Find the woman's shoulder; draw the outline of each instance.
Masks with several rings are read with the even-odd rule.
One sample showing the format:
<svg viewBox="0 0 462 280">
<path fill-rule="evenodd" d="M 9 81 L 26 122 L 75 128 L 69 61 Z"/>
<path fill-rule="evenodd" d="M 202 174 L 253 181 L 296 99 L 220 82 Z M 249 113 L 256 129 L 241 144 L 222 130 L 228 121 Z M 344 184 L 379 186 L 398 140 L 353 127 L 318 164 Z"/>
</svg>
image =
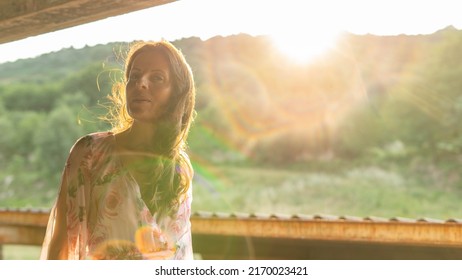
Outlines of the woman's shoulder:
<svg viewBox="0 0 462 280">
<path fill-rule="evenodd" d="M 112 138 L 114 134 L 111 132 L 95 132 L 83 136 L 77 139 L 77 140 L 74 145 L 76 147 L 83 148 L 87 148 L 95 144 L 112 140 Z"/>
<path fill-rule="evenodd" d="M 108 147 L 112 142 L 113 136 L 113 132 L 95 132 L 83 136 L 77 139 L 71 149 L 67 164 L 72 164 L 81 163 L 83 159 L 91 160 L 92 156 L 95 152 L 100 150 L 104 147 Z"/>
<path fill-rule="evenodd" d="M 87 137 L 89 138 L 94 142 L 102 141 L 111 140 L 114 135 L 114 133 L 109 131 L 105 131 L 103 132 L 96 132 L 88 134 L 85 136 L 83 137 Z"/>
<path fill-rule="evenodd" d="M 89 152 L 99 145 L 106 143 L 111 142 L 113 137 L 113 133 L 111 132 L 95 132 L 93 133 L 87 134 L 77 139 L 71 149 L 71 153 L 79 153 L 77 154 Z"/>
</svg>

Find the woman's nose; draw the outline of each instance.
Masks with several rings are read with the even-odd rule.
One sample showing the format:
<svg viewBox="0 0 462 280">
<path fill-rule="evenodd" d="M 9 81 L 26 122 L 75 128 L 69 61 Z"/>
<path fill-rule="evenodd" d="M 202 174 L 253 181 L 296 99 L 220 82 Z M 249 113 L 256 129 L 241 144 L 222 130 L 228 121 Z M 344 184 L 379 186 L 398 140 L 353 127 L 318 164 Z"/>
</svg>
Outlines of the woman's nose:
<svg viewBox="0 0 462 280">
<path fill-rule="evenodd" d="M 147 78 L 143 76 L 138 79 L 137 84 L 138 88 L 143 89 L 148 89 L 149 82 Z"/>
</svg>

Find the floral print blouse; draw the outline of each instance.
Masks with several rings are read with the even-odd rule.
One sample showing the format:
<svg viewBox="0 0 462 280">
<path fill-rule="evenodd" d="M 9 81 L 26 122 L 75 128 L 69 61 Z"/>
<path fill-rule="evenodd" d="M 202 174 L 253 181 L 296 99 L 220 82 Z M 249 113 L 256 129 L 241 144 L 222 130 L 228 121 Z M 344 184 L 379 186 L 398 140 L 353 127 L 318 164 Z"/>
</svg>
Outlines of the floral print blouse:
<svg viewBox="0 0 462 280">
<path fill-rule="evenodd" d="M 113 132 L 98 132 L 86 136 L 79 139 L 71 150 L 71 155 L 76 145 L 83 148 L 78 150 L 82 159 L 74 176 L 69 175 L 70 162 L 68 158 L 63 174 L 61 189 L 67 189 L 66 199 L 67 205 L 67 234 L 68 250 L 67 258 L 73 260 L 88 259 L 193 259 L 190 217 L 191 211 L 192 191 L 191 182 L 187 194 L 180 201 L 179 209 L 175 218 L 169 218 L 157 219 L 155 213 L 151 213 L 141 196 L 140 189 L 136 181 L 124 167 L 122 162 L 115 152 L 115 138 Z M 49 245 L 53 232 L 57 211 L 57 201 L 51 211 L 45 237 L 42 248 L 41 259 L 46 259 Z M 154 251 L 163 249 L 160 255 Z"/>
</svg>

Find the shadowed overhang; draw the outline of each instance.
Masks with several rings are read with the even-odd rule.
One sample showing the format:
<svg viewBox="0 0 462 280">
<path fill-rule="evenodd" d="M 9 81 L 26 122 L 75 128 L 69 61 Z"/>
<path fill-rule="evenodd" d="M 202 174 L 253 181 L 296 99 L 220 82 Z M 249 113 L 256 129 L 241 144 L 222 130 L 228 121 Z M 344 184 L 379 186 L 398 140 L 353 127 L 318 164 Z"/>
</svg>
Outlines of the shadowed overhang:
<svg viewBox="0 0 462 280">
<path fill-rule="evenodd" d="M 75 0 L 0 0 L 0 44 L 10 42 L 59 30 L 87 23 L 152 7 L 176 1 L 177 0 Z"/>
</svg>

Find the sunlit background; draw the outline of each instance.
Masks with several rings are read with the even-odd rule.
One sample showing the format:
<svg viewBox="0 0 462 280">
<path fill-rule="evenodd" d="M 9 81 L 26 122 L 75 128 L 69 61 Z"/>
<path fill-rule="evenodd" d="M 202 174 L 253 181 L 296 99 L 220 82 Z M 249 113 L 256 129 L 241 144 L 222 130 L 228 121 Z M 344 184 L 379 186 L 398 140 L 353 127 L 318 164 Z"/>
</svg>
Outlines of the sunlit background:
<svg viewBox="0 0 462 280">
<path fill-rule="evenodd" d="M 319 52 L 322 47 L 329 46 L 339 31 L 347 31 L 357 34 L 394 35 L 405 34 L 411 35 L 429 34 L 450 25 L 458 28 L 462 28 L 462 19 L 459 12 L 458 1 L 448 0 L 401 1 L 397 0 L 383 1 L 351 0 L 352 1 L 326 0 L 307 1 L 299 0 L 273 1 L 256 0 L 181 0 L 172 3 L 67 29 L 14 42 L 0 45 L 0 62 L 13 61 L 17 59 L 30 57 L 72 46 L 76 48 L 111 42 L 126 42 L 142 39 L 162 39 L 175 40 L 194 36 L 204 40 L 219 35 L 224 36 L 242 33 L 253 35 L 273 35 L 282 49 L 292 52 L 296 47 L 291 45 L 292 40 L 300 49 L 305 45 L 310 51 Z M 303 35 L 310 35 L 311 40 L 301 39 Z"/>
<path fill-rule="evenodd" d="M 118 77 L 121 63 L 117 56 L 133 40 L 168 39 L 182 49 L 193 68 L 198 88 L 197 117 L 189 141 L 190 153 L 196 172 L 194 182 L 194 210 L 233 212 L 296 213 L 307 214 L 322 213 L 337 215 L 431 217 L 444 219 L 461 216 L 457 197 L 461 195 L 458 153 L 462 147 L 462 131 L 457 125 L 462 113 L 461 57 L 458 52 L 462 46 L 462 19 L 455 1 L 290 1 L 182 0 L 150 9 L 0 45 L 0 159 L 0 206 L 17 207 L 50 207 L 56 196 L 60 173 L 71 144 L 82 134 L 109 128 L 99 120 L 112 81 Z"/>
</svg>

